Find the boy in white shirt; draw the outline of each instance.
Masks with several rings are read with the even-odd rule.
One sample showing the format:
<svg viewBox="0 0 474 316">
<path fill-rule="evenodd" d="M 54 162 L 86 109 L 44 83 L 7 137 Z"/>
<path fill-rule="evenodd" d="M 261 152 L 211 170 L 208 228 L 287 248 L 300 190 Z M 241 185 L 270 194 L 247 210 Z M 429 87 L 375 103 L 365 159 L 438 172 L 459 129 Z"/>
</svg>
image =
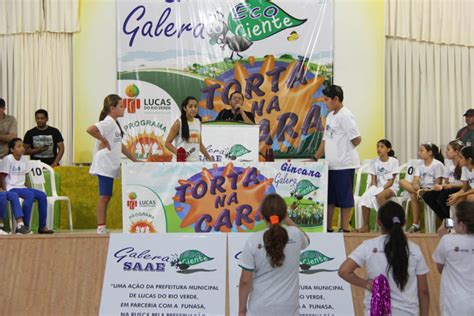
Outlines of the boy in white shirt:
<svg viewBox="0 0 474 316">
<path fill-rule="evenodd" d="M 329 166 L 328 183 L 328 208 L 327 231 L 332 233 L 332 221 L 335 207 L 341 208 L 342 218 L 340 231 L 349 232 L 349 223 L 351 215 L 351 211 L 354 206 L 353 187 L 355 169 L 360 166 L 358 153 L 355 148 L 361 143 L 361 137 L 353 114 L 342 104 L 344 96 L 342 88 L 336 85 L 332 85 L 323 90 L 324 100 L 329 112 L 326 118 L 326 124 L 323 139 L 318 149 L 313 157 L 314 160 L 318 160 L 324 153 Z"/>
</svg>

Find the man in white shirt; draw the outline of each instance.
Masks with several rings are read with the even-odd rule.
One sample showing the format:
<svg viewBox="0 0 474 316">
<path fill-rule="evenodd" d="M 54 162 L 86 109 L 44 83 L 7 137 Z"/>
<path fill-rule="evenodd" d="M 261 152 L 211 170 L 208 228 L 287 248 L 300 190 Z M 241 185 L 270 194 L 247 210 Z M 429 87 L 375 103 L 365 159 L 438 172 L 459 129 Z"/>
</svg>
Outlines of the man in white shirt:
<svg viewBox="0 0 474 316">
<path fill-rule="evenodd" d="M 355 169 L 360 166 L 358 154 L 355 148 L 361 143 L 361 137 L 353 115 L 343 104 L 343 92 L 342 88 L 336 85 L 332 85 L 323 90 L 323 98 L 329 112 L 326 118 L 326 124 L 323 139 L 318 149 L 313 157 L 317 161 L 324 153 L 329 166 L 328 185 L 328 208 L 327 231 L 332 233 L 332 221 L 335 207 L 341 208 L 341 226 L 340 231 L 349 232 L 349 223 L 352 209 L 354 205 L 353 190 L 353 186 Z"/>
</svg>

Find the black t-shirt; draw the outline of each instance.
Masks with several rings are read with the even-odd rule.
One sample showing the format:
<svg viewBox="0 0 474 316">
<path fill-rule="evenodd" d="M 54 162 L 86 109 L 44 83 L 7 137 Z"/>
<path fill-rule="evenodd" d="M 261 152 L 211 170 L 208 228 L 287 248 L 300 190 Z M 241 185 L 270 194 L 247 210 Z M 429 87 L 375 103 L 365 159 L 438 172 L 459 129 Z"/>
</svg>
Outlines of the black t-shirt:
<svg viewBox="0 0 474 316">
<path fill-rule="evenodd" d="M 236 116 L 233 114 L 231 109 L 222 109 L 218 114 L 215 120 L 218 121 L 234 121 L 236 122 L 241 121 L 243 122 L 244 120 L 241 114 L 236 115 Z M 253 113 L 245 111 L 245 112 L 249 118 L 253 123 L 255 123 L 255 119 Z"/>
<path fill-rule="evenodd" d="M 39 160 L 49 165 L 53 163 L 57 155 L 57 144 L 64 141 L 62 136 L 59 130 L 53 127 L 48 126 L 46 130 L 39 130 L 36 126 L 25 133 L 24 139 L 24 143 L 27 144 L 32 148 L 40 148 L 46 146 L 50 146 L 46 151 L 39 153 L 35 155 L 31 155 L 31 159 L 35 160 Z"/>
<path fill-rule="evenodd" d="M 474 145 L 474 130 L 470 130 L 467 125 L 459 130 L 456 136 L 456 138 L 461 140 L 464 144 L 466 146 L 470 146 Z"/>
</svg>

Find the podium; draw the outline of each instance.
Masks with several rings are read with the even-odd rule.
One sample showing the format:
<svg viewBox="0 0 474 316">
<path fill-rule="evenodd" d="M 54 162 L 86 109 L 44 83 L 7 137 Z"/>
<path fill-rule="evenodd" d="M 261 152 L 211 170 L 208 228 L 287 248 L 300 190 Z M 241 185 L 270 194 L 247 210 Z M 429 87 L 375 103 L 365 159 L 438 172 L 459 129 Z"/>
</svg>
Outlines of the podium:
<svg viewBox="0 0 474 316">
<path fill-rule="evenodd" d="M 203 123 L 201 133 L 203 143 L 207 149 L 208 153 L 218 162 L 238 161 L 255 162 L 259 162 L 259 125 L 240 122 L 213 121 Z M 204 160 L 204 158 L 201 153 L 201 160 Z"/>
</svg>

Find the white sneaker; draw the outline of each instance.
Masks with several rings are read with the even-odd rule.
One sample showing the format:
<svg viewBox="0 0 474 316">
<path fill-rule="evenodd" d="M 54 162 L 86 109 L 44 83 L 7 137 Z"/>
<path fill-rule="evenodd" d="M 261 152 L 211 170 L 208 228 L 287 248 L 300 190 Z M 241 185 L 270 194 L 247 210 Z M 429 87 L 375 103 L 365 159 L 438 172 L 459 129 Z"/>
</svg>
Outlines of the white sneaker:
<svg viewBox="0 0 474 316">
<path fill-rule="evenodd" d="M 107 234 L 106 227 L 107 226 L 98 226 L 97 229 L 97 234 Z"/>
<path fill-rule="evenodd" d="M 10 234 L 2 229 L 0 229 L 0 235 L 8 235 Z"/>
</svg>

